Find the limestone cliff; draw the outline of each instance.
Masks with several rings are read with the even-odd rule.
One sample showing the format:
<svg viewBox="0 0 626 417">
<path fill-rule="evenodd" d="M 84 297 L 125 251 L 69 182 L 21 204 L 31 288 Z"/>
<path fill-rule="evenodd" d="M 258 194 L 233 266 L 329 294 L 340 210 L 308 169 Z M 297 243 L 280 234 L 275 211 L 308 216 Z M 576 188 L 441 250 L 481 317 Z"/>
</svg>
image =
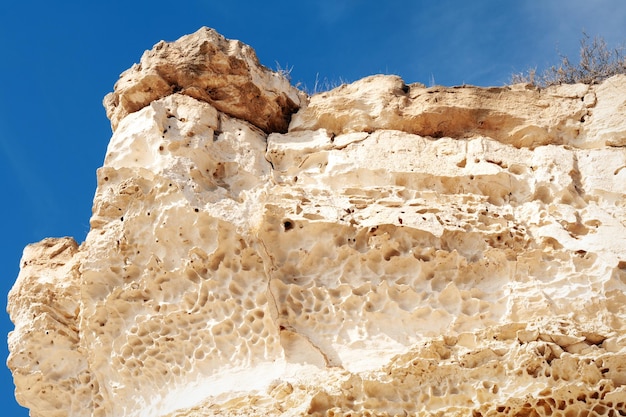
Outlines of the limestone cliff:
<svg viewBox="0 0 626 417">
<path fill-rule="evenodd" d="M 25 248 L 19 277 L 9 296 L 9 312 L 16 327 L 9 337 L 9 365 L 15 378 L 17 401 L 30 408 L 32 417 L 89 416 L 395 416 L 626 416 L 626 76 L 616 76 L 599 85 L 564 85 L 541 90 L 525 85 L 491 88 L 410 86 L 395 76 L 373 76 L 309 98 L 260 64 L 251 48 L 205 28 L 173 43 L 159 43 L 122 77 L 104 101 L 114 130 L 97 183 L 90 233 L 80 247 L 71 239 L 48 239 Z"/>
</svg>

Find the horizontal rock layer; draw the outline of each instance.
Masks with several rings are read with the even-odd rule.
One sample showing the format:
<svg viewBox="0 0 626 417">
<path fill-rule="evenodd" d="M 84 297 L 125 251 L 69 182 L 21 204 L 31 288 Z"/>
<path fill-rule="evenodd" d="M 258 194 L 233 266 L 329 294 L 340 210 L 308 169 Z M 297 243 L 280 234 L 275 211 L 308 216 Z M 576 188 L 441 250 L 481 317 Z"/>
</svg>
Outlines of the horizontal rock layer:
<svg viewBox="0 0 626 417">
<path fill-rule="evenodd" d="M 325 129 L 333 134 L 361 131 L 371 132 L 378 129 L 399 130 L 409 133 L 437 138 L 445 137 L 464 138 L 483 136 L 517 147 L 536 147 L 542 145 L 566 145 L 583 148 L 626 145 L 626 124 L 622 116 L 626 106 L 626 99 L 623 95 L 623 76 L 618 76 L 596 87 L 583 84 L 552 86 L 542 90 L 523 84 L 495 88 L 459 87 L 438 87 L 426 88 L 420 84 L 407 85 L 397 76 L 373 76 L 312 97 L 309 105 L 295 116 L 290 131 Z"/>
<path fill-rule="evenodd" d="M 19 277 L 9 297 L 9 311 L 17 329 L 9 336 L 9 364 L 15 378 L 17 399 L 37 416 L 379 415 L 465 415 L 616 416 L 626 413 L 626 133 L 626 76 L 616 76 L 599 85 L 562 86 L 539 90 L 521 85 L 491 89 L 468 87 L 430 89 L 389 76 L 375 76 L 308 98 L 287 86 L 276 87 L 276 77 L 258 65 L 250 48 L 205 29 L 171 44 L 159 44 L 120 80 L 107 102 L 115 129 L 98 180 L 89 235 L 80 247 L 71 239 L 48 239 L 26 248 Z M 173 81 L 164 76 L 188 67 L 188 58 L 201 63 L 200 79 L 219 66 L 224 77 L 213 91 L 199 80 Z M 249 78 L 264 99 L 260 113 L 248 105 L 238 81 Z M 289 129 L 284 125 L 296 108 Z"/>
</svg>

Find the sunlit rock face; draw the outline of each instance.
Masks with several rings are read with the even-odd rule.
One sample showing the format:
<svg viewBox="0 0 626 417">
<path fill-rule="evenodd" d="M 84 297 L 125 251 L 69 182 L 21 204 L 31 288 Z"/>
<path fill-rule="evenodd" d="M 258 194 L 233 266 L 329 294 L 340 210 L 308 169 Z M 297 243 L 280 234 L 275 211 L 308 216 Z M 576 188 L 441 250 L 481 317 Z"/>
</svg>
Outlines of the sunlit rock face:
<svg viewBox="0 0 626 417">
<path fill-rule="evenodd" d="M 114 91 L 105 97 L 105 106 L 114 130 L 124 117 L 147 106 L 152 102 L 177 92 L 211 104 L 217 109 L 255 125 L 268 133 L 275 131 L 283 132 L 287 130 L 291 114 L 299 107 L 305 96 L 289 84 L 288 80 L 262 66 L 252 48 L 238 41 L 226 39 L 212 29 L 203 28 L 195 33 L 184 37 L 173 43 L 160 42 L 142 56 L 140 62 L 121 74 Z"/>
<path fill-rule="evenodd" d="M 15 378 L 17 400 L 31 409 L 31 416 L 341 416 L 497 416 L 618 416 L 626 414 L 626 76 L 616 76 L 599 85 L 566 85 L 540 90 L 524 85 L 495 88 L 427 88 L 390 76 L 373 76 L 309 98 L 258 63 L 251 48 L 205 29 L 171 44 L 160 43 L 121 79 L 104 102 L 115 129 L 98 180 L 89 235 L 79 247 L 71 238 L 49 239 L 26 247 L 19 277 L 9 296 L 9 313 L 17 328 L 9 335 L 9 365 Z M 258 92 L 258 101 L 248 99 L 247 91 Z"/>
</svg>

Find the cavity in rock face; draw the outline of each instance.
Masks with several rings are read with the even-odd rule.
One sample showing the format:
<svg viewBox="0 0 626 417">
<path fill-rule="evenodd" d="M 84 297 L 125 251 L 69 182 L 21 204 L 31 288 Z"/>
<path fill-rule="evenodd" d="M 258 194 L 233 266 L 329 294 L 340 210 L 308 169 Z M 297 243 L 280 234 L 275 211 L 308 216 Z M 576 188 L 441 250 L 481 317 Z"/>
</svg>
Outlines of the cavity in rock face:
<svg viewBox="0 0 626 417">
<path fill-rule="evenodd" d="M 204 28 L 173 43 L 159 43 L 120 79 L 105 101 L 114 130 L 98 180 L 89 235 L 80 247 L 71 238 L 49 239 L 26 247 L 18 279 L 9 296 L 8 310 L 17 329 L 9 335 L 9 365 L 15 378 L 17 401 L 30 408 L 32 416 L 95 416 L 324 415 L 459 415 L 617 416 L 626 414 L 626 76 L 616 76 L 599 85 L 567 85 L 539 90 L 527 86 L 428 88 L 390 76 L 373 76 L 309 98 L 259 64 L 251 48 Z"/>
</svg>

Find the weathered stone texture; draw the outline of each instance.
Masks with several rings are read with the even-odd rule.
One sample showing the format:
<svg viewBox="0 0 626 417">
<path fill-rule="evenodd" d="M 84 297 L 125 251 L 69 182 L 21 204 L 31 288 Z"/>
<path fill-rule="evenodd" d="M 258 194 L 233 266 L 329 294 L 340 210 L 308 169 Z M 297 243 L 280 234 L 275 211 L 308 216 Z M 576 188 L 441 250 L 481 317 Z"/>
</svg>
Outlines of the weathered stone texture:
<svg viewBox="0 0 626 417">
<path fill-rule="evenodd" d="M 121 74 L 114 91 L 105 97 L 104 103 L 114 130 L 125 116 L 141 109 L 158 99 L 174 93 L 181 93 L 213 105 L 216 109 L 248 122 L 267 132 L 286 131 L 292 113 L 297 110 L 305 96 L 295 88 L 280 74 L 271 71 L 260 64 L 253 49 L 239 41 L 226 39 L 211 28 L 203 28 L 172 43 L 162 41 L 142 56 L 140 63 Z"/>
<path fill-rule="evenodd" d="M 89 235 L 80 247 L 70 239 L 48 239 L 25 248 L 21 273 L 9 297 L 9 311 L 17 329 L 9 336 L 10 358 L 19 400 L 36 416 L 292 416 L 297 415 L 430 416 L 617 416 L 626 414 L 626 76 L 616 76 L 599 85 L 566 85 L 540 90 L 528 86 L 427 88 L 390 76 L 374 76 L 307 98 L 260 66 L 250 48 L 206 29 L 170 44 L 160 43 L 122 77 L 106 104 L 115 129 L 98 180 Z"/>
<path fill-rule="evenodd" d="M 312 97 L 308 106 L 296 114 L 289 131 L 325 129 L 334 135 L 351 132 L 372 132 L 376 130 L 397 130 L 422 136 L 464 138 L 483 136 L 517 147 L 535 147 L 543 145 L 568 145 L 583 148 L 607 145 L 623 146 L 626 135 L 626 123 L 623 118 L 626 100 L 622 95 L 625 76 L 617 76 L 596 87 L 581 84 L 557 86 L 541 89 L 522 84 L 502 87 L 484 88 L 468 86 L 426 88 L 420 84 L 406 85 L 400 77 L 379 75 L 369 77 Z"/>
</svg>

